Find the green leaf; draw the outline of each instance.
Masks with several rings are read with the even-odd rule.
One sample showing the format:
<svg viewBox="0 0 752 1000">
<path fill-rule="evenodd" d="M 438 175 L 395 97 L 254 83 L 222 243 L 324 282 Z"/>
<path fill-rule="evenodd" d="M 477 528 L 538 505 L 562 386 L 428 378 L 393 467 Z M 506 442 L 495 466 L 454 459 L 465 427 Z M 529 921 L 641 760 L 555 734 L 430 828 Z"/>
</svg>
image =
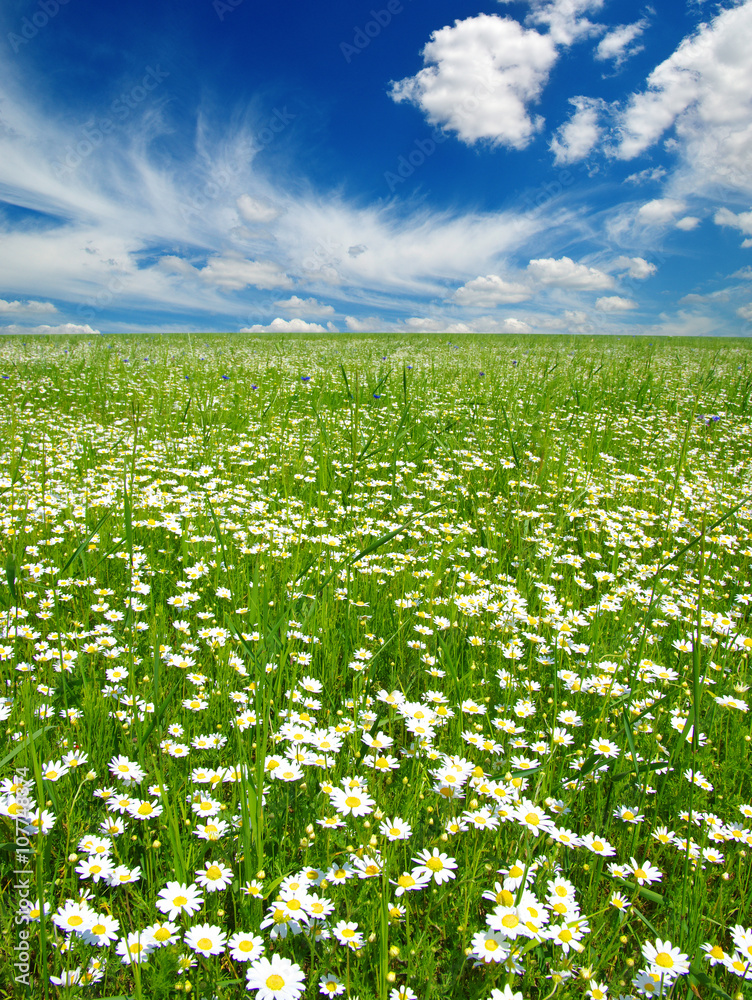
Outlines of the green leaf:
<svg viewBox="0 0 752 1000">
<path fill-rule="evenodd" d="M 0 771 L 2 769 L 24 749 L 32 743 L 39 737 L 48 731 L 54 728 L 51 724 L 39 729 L 29 737 L 28 736 L 10 753 L 0 761 Z"/>
<path fill-rule="evenodd" d="M 149 726 L 140 741 L 139 750 L 142 750 L 154 730 L 161 720 L 174 694 L 181 682 L 179 679 L 170 690 L 155 713 L 153 718 Z"/>
<path fill-rule="evenodd" d="M 617 879 L 616 881 L 620 884 L 625 886 L 633 892 L 636 891 L 642 896 L 656 903 L 663 903 L 664 899 L 663 895 L 632 882 L 625 879 Z"/>
<path fill-rule="evenodd" d="M 91 539 L 100 529 L 105 522 L 112 514 L 112 510 L 109 510 L 86 538 L 79 546 L 61 569 L 59 575 L 62 577 L 73 563 L 86 549 Z"/>
<path fill-rule="evenodd" d="M 14 605 L 18 606 L 18 597 L 15 585 L 16 577 L 16 568 L 14 555 L 9 552 L 6 563 L 6 575 L 7 583 Z"/>
</svg>

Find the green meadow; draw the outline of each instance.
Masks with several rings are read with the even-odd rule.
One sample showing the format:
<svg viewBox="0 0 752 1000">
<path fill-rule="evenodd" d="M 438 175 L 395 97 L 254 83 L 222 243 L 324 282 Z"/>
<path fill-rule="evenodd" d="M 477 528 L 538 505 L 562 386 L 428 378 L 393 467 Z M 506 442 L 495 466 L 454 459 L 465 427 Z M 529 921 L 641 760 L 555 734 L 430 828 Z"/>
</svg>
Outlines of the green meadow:
<svg viewBox="0 0 752 1000">
<path fill-rule="evenodd" d="M 659 997 L 733 1000 L 752 997 L 752 737 L 748 693 L 752 680 L 752 358 L 751 341 L 561 337 L 145 335 L 107 338 L 2 338 L 0 355 L 0 998 L 277 999 L 338 996 L 368 1000 L 551 1000 Z"/>
</svg>

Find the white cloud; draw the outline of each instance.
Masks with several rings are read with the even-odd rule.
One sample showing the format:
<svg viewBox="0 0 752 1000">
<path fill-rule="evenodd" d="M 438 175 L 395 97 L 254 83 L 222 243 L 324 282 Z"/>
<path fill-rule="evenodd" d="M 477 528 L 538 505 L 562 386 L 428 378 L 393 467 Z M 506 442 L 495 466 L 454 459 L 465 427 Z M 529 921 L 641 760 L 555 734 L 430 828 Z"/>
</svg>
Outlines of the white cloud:
<svg viewBox="0 0 752 1000">
<path fill-rule="evenodd" d="M 413 103 L 423 111 L 430 123 L 453 132 L 467 145 L 482 140 L 517 149 L 524 149 L 543 126 L 542 118 L 529 116 L 528 106 L 538 99 L 557 56 L 555 44 L 551 36 L 523 28 L 514 20 L 481 13 L 435 31 L 423 50 L 424 68 L 414 76 L 391 84 L 390 96 L 397 102 L 406 101 Z"/>
<path fill-rule="evenodd" d="M 746 320 L 752 320 L 752 303 L 741 307 L 736 310 L 737 315 Z"/>
<path fill-rule="evenodd" d="M 531 277 L 540 285 L 582 290 L 596 290 L 612 288 L 615 280 L 609 275 L 597 269 L 576 262 L 565 256 L 559 259 L 547 258 L 531 260 L 528 265 L 527 270 Z"/>
<path fill-rule="evenodd" d="M 43 214 L 49 221 L 45 230 L 0 225 L 0 272 L 8 301 L 54 299 L 63 318 L 95 327 L 104 323 L 112 330 L 126 311 L 171 314 L 184 326 L 206 329 L 206 314 L 227 329 L 252 323 L 247 317 L 270 314 L 259 289 L 326 303 L 332 285 L 349 312 L 360 316 L 421 314 L 427 299 L 437 300 L 475 276 L 497 273 L 510 253 L 519 253 L 534 235 L 576 222 L 573 211 L 552 201 L 536 211 L 457 211 L 410 206 L 398 199 L 354 203 L 338 193 L 326 194 L 291 185 L 286 175 L 264 176 L 254 158 L 251 128 L 219 136 L 205 120 L 197 122 L 195 156 L 182 158 L 179 168 L 155 155 L 134 119 L 61 181 L 53 165 L 71 137 L 59 121 L 42 112 L 29 87 L 7 83 L 15 65 L 0 64 L 0 185 L 5 201 Z M 299 309 L 276 307 L 279 316 L 292 318 Z M 279 214 L 262 226 L 243 222 L 268 218 L 272 209 Z M 303 318 L 314 320 L 325 313 L 311 313 Z"/>
<path fill-rule="evenodd" d="M 718 332 L 718 322 L 715 317 L 683 310 L 679 310 L 675 317 L 665 313 L 660 314 L 660 322 L 644 327 L 642 332 L 652 335 L 661 336 L 671 336 L 694 337 L 708 336 Z"/>
<path fill-rule="evenodd" d="M 531 10 L 526 22 L 547 27 L 550 36 L 557 45 L 568 46 L 580 40 L 602 32 L 604 27 L 587 19 L 584 15 L 600 10 L 603 5 L 603 0 L 527 0 Z M 501 2 L 510 2 L 510 0 L 501 0 Z"/>
<path fill-rule="evenodd" d="M 602 132 L 599 122 L 599 116 L 604 104 L 603 100 L 581 97 L 570 98 L 570 103 L 574 105 L 575 111 L 571 118 L 559 128 L 549 147 L 553 153 L 557 164 L 568 164 L 585 158 L 599 142 Z"/>
<path fill-rule="evenodd" d="M 296 313 L 301 315 L 316 316 L 323 316 L 332 315 L 336 312 L 331 305 L 327 305 L 320 302 L 314 297 L 303 299 L 296 295 L 292 295 L 289 299 L 275 301 L 273 304 L 275 308 L 283 309 L 289 313 Z"/>
<path fill-rule="evenodd" d="M 270 324 L 266 325 L 255 324 L 253 326 L 241 328 L 240 333 L 284 332 L 320 333 L 327 332 L 327 328 L 315 323 L 309 323 L 299 318 L 293 319 L 288 321 L 278 317 L 273 320 Z"/>
<path fill-rule="evenodd" d="M 721 208 L 716 213 L 714 217 L 714 222 L 718 225 L 731 227 L 737 229 L 747 237 L 752 237 L 752 210 L 736 214 L 726 208 Z M 743 249 L 752 246 L 752 239 L 748 238 L 741 243 Z"/>
<path fill-rule="evenodd" d="M 694 230 L 700 224 L 700 219 L 693 216 L 686 216 L 676 221 L 676 228 L 686 232 Z"/>
<path fill-rule="evenodd" d="M 615 151 L 620 158 L 630 159 L 644 152 L 670 128 L 675 128 L 683 165 L 679 173 L 688 191 L 701 188 L 750 190 L 752 185 L 752 60 L 749 56 L 749 40 L 752 36 L 752 2 L 747 0 L 722 11 L 708 24 L 702 24 L 694 35 L 683 40 L 674 53 L 655 68 L 648 77 L 646 89 L 631 96 L 619 122 L 620 141 Z"/>
<path fill-rule="evenodd" d="M 55 326 L 45 325 L 41 325 L 33 327 L 26 327 L 15 324 L 8 325 L 0 328 L 0 334 L 23 334 L 40 336 L 45 335 L 99 335 L 100 331 L 86 324 L 65 323 Z"/>
<path fill-rule="evenodd" d="M 641 257 L 634 257 L 620 256 L 614 263 L 615 268 L 620 272 L 626 272 L 629 277 L 635 279 L 640 280 L 648 278 L 657 272 L 657 266 Z"/>
<path fill-rule="evenodd" d="M 638 172 L 631 174 L 626 178 L 626 182 L 636 184 L 640 184 L 652 182 L 657 182 L 663 179 L 667 173 L 663 167 L 656 167 L 654 168 L 646 168 Z"/>
<path fill-rule="evenodd" d="M 269 200 L 254 198 L 247 194 L 242 194 L 237 199 L 236 203 L 239 215 L 245 222 L 251 225 L 272 223 L 281 213 Z"/>
<path fill-rule="evenodd" d="M 257 261 L 245 259 L 237 255 L 214 256 L 209 259 L 204 267 L 196 268 L 184 259 L 169 254 L 161 257 L 157 266 L 167 272 L 189 278 L 197 278 L 222 290 L 233 291 L 241 290 L 250 286 L 265 290 L 293 287 L 291 279 L 272 261 Z"/>
<path fill-rule="evenodd" d="M 404 327 L 408 330 L 414 332 L 447 332 L 447 323 L 440 319 L 421 317 L 409 317 L 404 322 Z"/>
<path fill-rule="evenodd" d="M 603 312 L 621 312 L 637 308 L 637 303 L 630 299 L 619 296 L 607 296 L 598 298 L 595 303 L 595 308 Z"/>
<path fill-rule="evenodd" d="M 648 21 L 644 18 L 631 24 L 619 26 L 610 30 L 600 41 L 595 51 L 594 56 L 596 60 L 601 61 L 613 60 L 616 67 L 620 66 L 627 58 L 642 51 L 643 46 L 631 44 L 645 31 Z"/>
<path fill-rule="evenodd" d="M 382 320 L 376 316 L 366 317 L 361 319 L 351 316 L 345 316 L 345 323 L 348 330 L 352 332 L 372 332 L 385 330 L 385 326 Z"/>
<path fill-rule="evenodd" d="M 404 321 L 403 328 L 411 332 L 442 333 L 498 333 L 521 334 L 531 333 L 533 328 L 526 322 L 515 317 L 500 318 L 489 316 L 484 316 L 468 322 L 462 322 L 440 318 L 412 317 Z"/>
<path fill-rule="evenodd" d="M 13 314 L 17 315 L 26 314 L 49 314 L 57 312 L 56 308 L 52 303 L 48 302 L 29 300 L 22 302 L 18 300 L 11 301 L 0 299 L 0 314 Z"/>
<path fill-rule="evenodd" d="M 492 307 L 502 304 L 507 304 L 520 302 L 530 297 L 530 291 L 528 287 L 520 283 L 507 281 L 495 274 L 491 274 L 484 277 L 480 276 L 468 282 L 457 290 L 452 297 L 459 305 L 484 308 Z"/>
<path fill-rule="evenodd" d="M 686 206 L 684 202 L 673 198 L 663 198 L 652 200 L 642 205 L 637 212 L 637 222 L 646 226 L 655 226 L 673 223 L 677 215 L 685 210 Z"/>
<path fill-rule="evenodd" d="M 532 332 L 532 328 L 528 323 L 513 317 L 502 320 L 496 332 L 524 334 Z"/>
</svg>

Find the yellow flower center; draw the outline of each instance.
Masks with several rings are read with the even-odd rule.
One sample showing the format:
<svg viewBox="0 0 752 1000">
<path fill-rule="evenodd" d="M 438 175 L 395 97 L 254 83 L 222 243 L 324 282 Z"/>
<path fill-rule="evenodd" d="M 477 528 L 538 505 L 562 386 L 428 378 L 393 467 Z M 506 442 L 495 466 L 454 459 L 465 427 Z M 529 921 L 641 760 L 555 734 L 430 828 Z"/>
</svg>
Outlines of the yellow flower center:
<svg viewBox="0 0 752 1000">
<path fill-rule="evenodd" d="M 187 903 L 187 898 L 183 896 L 179 895 L 179 896 L 174 897 L 173 902 L 174 906 L 181 907 Z"/>
<path fill-rule="evenodd" d="M 435 872 L 443 870 L 444 866 L 442 860 L 438 857 L 433 856 L 426 863 L 426 867 Z"/>
<path fill-rule="evenodd" d="M 197 947 L 203 950 L 210 950 L 212 946 L 212 940 L 206 937 L 202 937 L 197 943 Z"/>
<path fill-rule="evenodd" d="M 502 919 L 501 924 L 506 928 L 511 929 L 517 927 L 520 921 L 518 917 L 514 914 L 506 914 Z"/>
<path fill-rule="evenodd" d="M 220 878 L 222 874 L 220 868 L 216 865 L 211 865 L 206 872 L 206 876 L 212 880 L 216 880 Z"/>
<path fill-rule="evenodd" d="M 345 805 L 349 808 L 354 808 L 360 805 L 361 800 L 355 796 L 348 796 L 345 801 Z"/>
<path fill-rule="evenodd" d="M 253 943 L 249 940 L 245 940 L 240 942 L 239 946 L 239 950 L 245 953 L 252 951 L 253 947 Z"/>
<path fill-rule="evenodd" d="M 268 989 L 276 991 L 281 990 L 285 984 L 284 979 L 280 975 L 273 973 L 266 979 L 266 985 Z"/>
<path fill-rule="evenodd" d="M 670 954 L 665 952 L 657 953 L 655 961 L 660 967 L 669 969 L 673 967 L 674 962 Z"/>
<path fill-rule="evenodd" d="M 83 923 L 83 919 L 78 915 L 73 915 L 69 917 L 68 922 L 70 926 L 78 926 Z"/>
</svg>

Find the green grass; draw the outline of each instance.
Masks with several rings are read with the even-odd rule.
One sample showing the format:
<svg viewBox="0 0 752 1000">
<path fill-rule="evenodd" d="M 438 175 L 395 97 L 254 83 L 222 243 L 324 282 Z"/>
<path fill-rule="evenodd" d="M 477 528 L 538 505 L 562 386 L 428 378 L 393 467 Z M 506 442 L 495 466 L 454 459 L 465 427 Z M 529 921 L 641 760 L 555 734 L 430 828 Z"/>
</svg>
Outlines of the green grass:
<svg viewBox="0 0 752 1000">
<path fill-rule="evenodd" d="M 320 977 L 334 975 L 350 997 L 487 998 L 495 990 L 527 998 L 661 995 L 661 981 L 641 987 L 656 940 L 683 972 L 663 979 L 663 995 L 704 998 L 752 996 L 750 849 L 752 845 L 752 735 L 747 704 L 752 650 L 752 359 L 749 342 L 457 336 L 196 336 L 6 339 L 0 345 L 0 664 L 2 671 L 0 778 L 0 997 L 245 997 L 247 962 L 195 953 L 184 935 L 204 923 L 210 935 L 258 934 L 268 957 L 288 958 L 305 976 L 305 997 L 319 996 Z M 149 949 L 143 965 L 122 963 L 117 942 L 166 918 L 154 904 L 169 881 L 189 883 L 211 866 L 232 880 L 174 919 L 174 943 Z M 265 922 L 279 896 L 311 902 L 288 883 L 317 870 L 329 876 L 315 888 L 331 915 L 278 938 Z M 113 884 L 84 875 L 87 838 L 100 838 L 117 821 L 104 857 L 136 879 Z M 118 935 L 104 947 L 54 922 L 70 900 L 87 922 L 115 917 Z M 398 895 L 399 879 L 436 848 L 453 876 Z M 52 825 L 25 841 L 17 791 L 22 787 Z M 20 921 L 23 879 L 50 909 L 44 920 Z M 144 777 L 130 786 L 110 771 L 120 755 Z M 363 815 L 334 817 L 344 783 Z M 479 935 L 495 925 L 500 945 L 479 962 Z M 333 929 L 346 920 L 357 924 L 354 948 L 340 943 Z M 408 839 L 391 839 L 380 831 L 385 820 L 410 826 Z M 580 940 L 564 948 L 547 930 L 568 925 Z M 705 954 L 716 945 L 738 965 L 736 972 Z M 29 948 L 28 988 L 13 964 Z M 196 835 L 206 822 L 219 824 L 217 839 Z M 74 969 L 90 983 L 58 986 Z"/>
</svg>

